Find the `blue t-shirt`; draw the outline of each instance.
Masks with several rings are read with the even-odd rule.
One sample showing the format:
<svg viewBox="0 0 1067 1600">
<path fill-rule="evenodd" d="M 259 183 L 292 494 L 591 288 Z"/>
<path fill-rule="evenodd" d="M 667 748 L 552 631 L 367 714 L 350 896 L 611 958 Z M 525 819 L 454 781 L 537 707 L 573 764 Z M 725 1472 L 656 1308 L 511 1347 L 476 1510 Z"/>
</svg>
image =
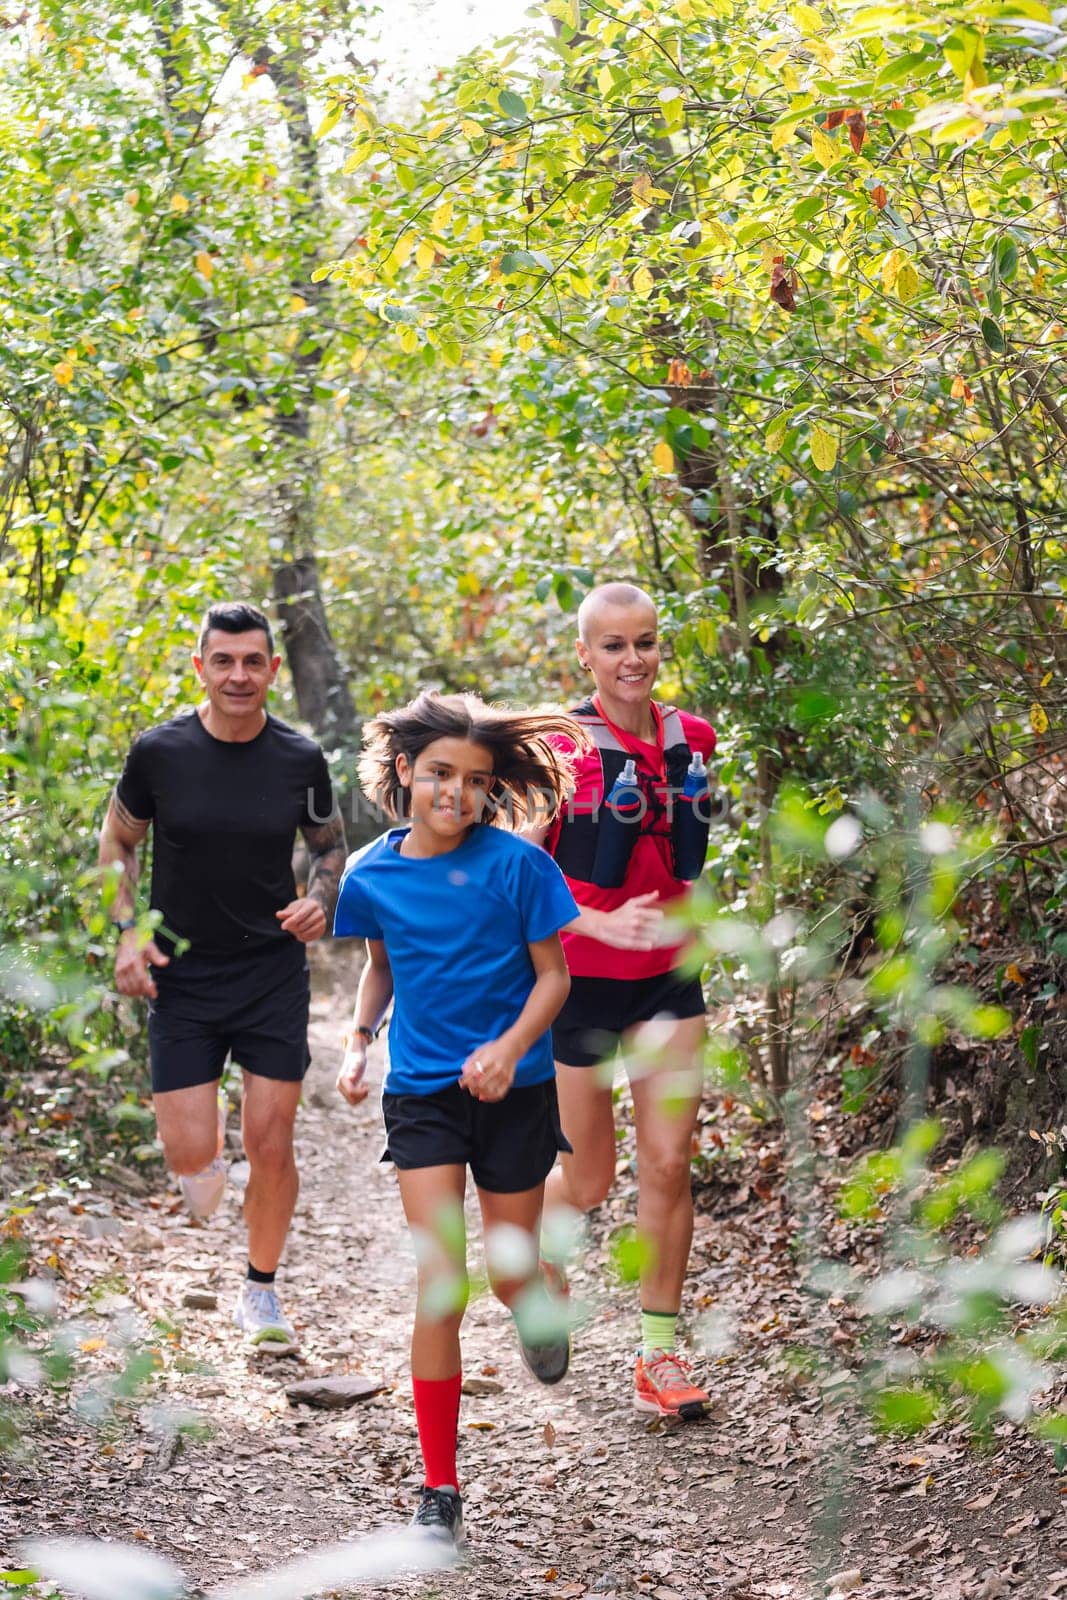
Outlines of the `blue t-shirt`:
<svg viewBox="0 0 1067 1600">
<path fill-rule="evenodd" d="M 339 890 L 333 934 L 384 940 L 394 980 L 394 1010 L 389 1030 L 388 1070 L 384 1087 L 387 1093 L 428 1095 L 457 1082 L 466 1057 L 516 1023 L 532 989 L 536 976 L 527 945 L 551 936 L 578 915 L 578 908 L 557 865 L 546 852 L 508 831 L 478 824 L 455 850 L 434 857 L 412 858 L 397 853 L 407 827 L 394 828 L 350 857 Z M 555 1074 L 551 1038 L 547 1031 L 518 1062 L 514 1081 L 517 1087 L 546 1081 Z"/>
</svg>

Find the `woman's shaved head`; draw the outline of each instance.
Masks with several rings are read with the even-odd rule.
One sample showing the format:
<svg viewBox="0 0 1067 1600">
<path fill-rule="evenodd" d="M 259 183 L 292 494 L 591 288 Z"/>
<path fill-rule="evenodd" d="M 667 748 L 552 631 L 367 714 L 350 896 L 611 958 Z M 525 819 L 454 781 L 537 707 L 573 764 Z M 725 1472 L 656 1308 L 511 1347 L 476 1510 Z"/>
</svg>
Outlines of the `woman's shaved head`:
<svg viewBox="0 0 1067 1600">
<path fill-rule="evenodd" d="M 633 584 L 622 582 L 611 582 L 597 586 L 588 593 L 579 607 L 577 615 L 579 639 L 588 644 L 592 626 L 606 608 L 621 608 L 642 607 L 650 612 L 654 624 L 656 617 L 656 604 L 645 591 Z"/>
</svg>

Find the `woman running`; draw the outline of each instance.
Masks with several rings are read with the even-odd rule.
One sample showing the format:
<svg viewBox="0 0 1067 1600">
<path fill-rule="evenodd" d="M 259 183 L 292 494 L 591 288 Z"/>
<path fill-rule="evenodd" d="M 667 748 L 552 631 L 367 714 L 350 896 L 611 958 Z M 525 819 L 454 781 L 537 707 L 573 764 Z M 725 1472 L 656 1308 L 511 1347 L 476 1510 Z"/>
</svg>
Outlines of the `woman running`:
<svg viewBox="0 0 1067 1600">
<path fill-rule="evenodd" d="M 546 1188 L 547 1204 L 589 1209 L 604 1201 L 614 1183 L 617 1154 L 611 1081 L 594 1069 L 621 1045 L 633 1047 L 637 1029 L 656 1018 L 654 1061 L 630 1073 L 636 1131 L 638 1190 L 636 1228 L 648 1254 L 640 1274 L 641 1344 L 634 1373 L 636 1409 L 695 1420 L 707 1411 L 708 1394 L 693 1382 L 689 1364 L 676 1350 L 676 1329 L 693 1228 L 689 1157 L 701 1091 L 705 1008 L 700 979 L 681 965 L 685 946 L 662 939 L 664 909 L 676 910 L 703 864 L 707 840 L 706 784 L 701 771 L 717 740 L 705 720 L 658 704 L 652 697 L 660 661 L 656 606 L 645 592 L 627 583 L 609 583 L 592 590 L 579 608 L 577 656 L 596 686 L 592 697 L 571 713 L 592 739 L 592 748 L 578 755 L 575 799 L 544 839 L 582 910 L 562 935 L 572 989 L 553 1026 L 561 1120 L 573 1152 L 564 1150 Z"/>
<path fill-rule="evenodd" d="M 352 1105 L 366 1097 L 366 1050 L 393 1001 L 383 1102 L 388 1158 L 397 1168 L 402 1205 L 416 1245 L 418 1288 L 411 1352 L 414 1405 L 426 1477 L 413 1522 L 457 1542 L 463 1525 L 455 1454 L 461 1386 L 460 1326 L 468 1295 L 462 1206 L 469 1165 L 478 1191 L 491 1287 L 516 1316 L 522 1359 L 540 1382 L 557 1384 L 569 1369 L 570 1344 L 562 1316 L 545 1320 L 546 1293 L 537 1264 L 544 1180 L 566 1142 L 560 1129 L 550 1028 L 570 986 L 558 930 L 576 917 L 577 907 L 559 870 L 546 854 L 511 830 L 527 821 L 532 796 L 556 813 L 571 785 L 570 763 L 547 739 L 564 735 L 572 749 L 585 744 L 581 730 L 559 713 L 494 710 L 472 696 L 423 694 L 404 709 L 380 715 L 368 725 L 359 771 L 365 794 L 402 823 L 351 857 L 340 887 L 334 933 L 366 938 L 368 959 L 358 985 L 349 1047 L 337 1087 Z M 511 1240 L 504 1263 L 493 1249 L 493 1229 Z"/>
</svg>

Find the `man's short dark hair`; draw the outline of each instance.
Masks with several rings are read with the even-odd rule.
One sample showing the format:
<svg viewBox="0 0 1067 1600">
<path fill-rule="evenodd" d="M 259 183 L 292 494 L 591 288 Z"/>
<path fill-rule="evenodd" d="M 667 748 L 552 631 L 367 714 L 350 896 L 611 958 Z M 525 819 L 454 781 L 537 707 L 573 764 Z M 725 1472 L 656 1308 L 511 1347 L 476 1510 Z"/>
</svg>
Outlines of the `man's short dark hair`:
<svg viewBox="0 0 1067 1600">
<path fill-rule="evenodd" d="M 270 657 L 274 654 L 273 633 L 267 616 L 256 606 L 245 602 L 225 602 L 211 606 L 204 615 L 199 632 L 197 654 L 203 659 L 208 634 L 215 630 L 233 634 L 239 634 L 259 629 L 266 634 Z"/>
</svg>

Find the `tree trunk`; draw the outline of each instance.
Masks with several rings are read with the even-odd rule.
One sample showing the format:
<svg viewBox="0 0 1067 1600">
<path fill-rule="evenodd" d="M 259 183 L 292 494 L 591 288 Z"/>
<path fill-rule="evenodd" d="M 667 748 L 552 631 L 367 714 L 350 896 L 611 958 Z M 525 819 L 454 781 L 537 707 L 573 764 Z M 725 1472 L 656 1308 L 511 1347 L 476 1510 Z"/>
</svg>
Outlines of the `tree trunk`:
<svg viewBox="0 0 1067 1600">
<path fill-rule="evenodd" d="M 328 748 L 350 747 L 357 741 L 358 723 L 344 672 L 331 638 L 323 604 L 316 557 L 308 552 L 273 567 L 273 592 L 282 629 L 282 636 L 300 713 Z"/>
</svg>

